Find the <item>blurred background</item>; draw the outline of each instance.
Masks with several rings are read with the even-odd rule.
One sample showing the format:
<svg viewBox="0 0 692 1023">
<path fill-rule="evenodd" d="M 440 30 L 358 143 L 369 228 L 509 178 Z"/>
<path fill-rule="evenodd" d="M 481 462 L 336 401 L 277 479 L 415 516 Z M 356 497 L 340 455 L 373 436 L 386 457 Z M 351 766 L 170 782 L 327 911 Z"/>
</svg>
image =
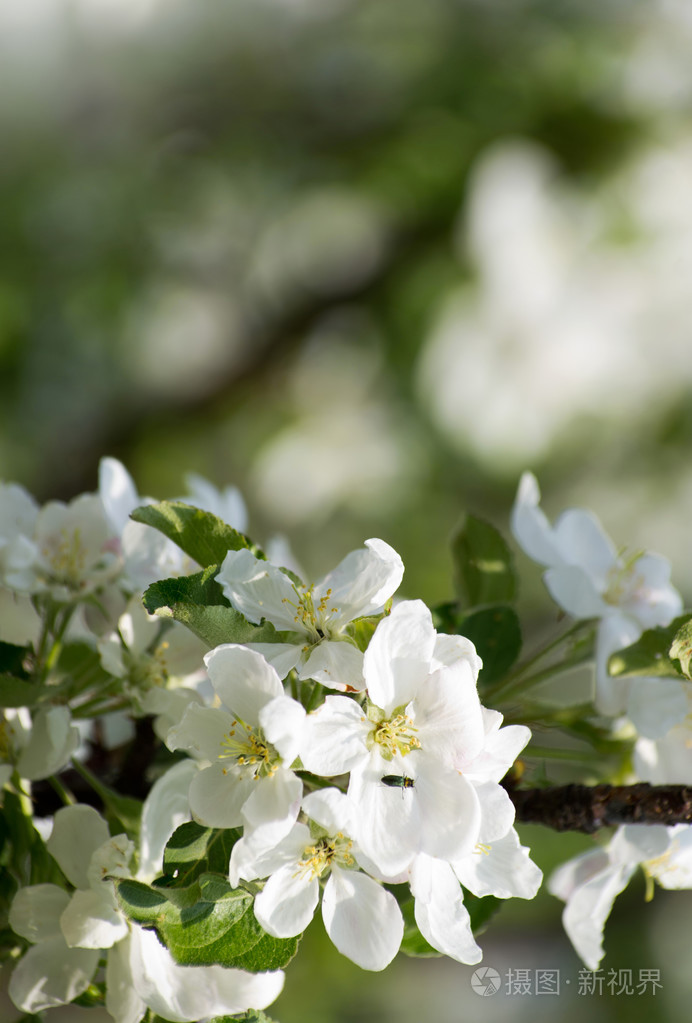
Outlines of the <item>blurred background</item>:
<svg viewBox="0 0 692 1023">
<path fill-rule="evenodd" d="M 369 536 L 382 536 L 399 550 L 408 568 L 401 593 L 436 603 L 452 595 L 447 539 L 464 509 L 486 516 L 504 531 L 521 470 L 537 472 L 550 515 L 572 504 L 593 507 L 617 543 L 657 550 L 673 558 L 677 585 L 689 599 L 692 405 L 692 8 L 686 0 L 226 0 L 4 0 L 0 5 L 0 473 L 46 500 L 96 488 L 98 459 L 107 453 L 123 460 L 143 493 L 163 497 L 183 493 L 186 470 L 241 488 L 249 507 L 251 535 L 285 534 L 310 577 L 318 577 Z M 607 968 L 661 968 L 663 989 L 654 996 L 575 996 L 579 965 L 559 927 L 560 904 L 543 892 L 533 905 L 508 905 L 486 936 L 486 963 L 499 969 L 560 968 L 573 987 L 559 996 L 562 1018 L 630 1019 L 677 1014 L 692 985 L 685 925 L 692 907 L 688 894 L 661 893 L 644 909 L 642 888 L 619 900 L 607 934 Z M 382 977 L 367 976 L 336 955 L 314 929 L 273 1013 L 284 1023 L 418 1022 L 424 1015 L 443 1021 L 553 1018 L 555 998 L 500 995 L 480 1000 L 469 987 L 470 969 L 442 960 L 397 963 Z M 590 844 L 526 828 L 525 837 L 545 868 Z M 522 612 L 536 623 L 554 616 L 535 569 L 523 558 Z"/>
</svg>

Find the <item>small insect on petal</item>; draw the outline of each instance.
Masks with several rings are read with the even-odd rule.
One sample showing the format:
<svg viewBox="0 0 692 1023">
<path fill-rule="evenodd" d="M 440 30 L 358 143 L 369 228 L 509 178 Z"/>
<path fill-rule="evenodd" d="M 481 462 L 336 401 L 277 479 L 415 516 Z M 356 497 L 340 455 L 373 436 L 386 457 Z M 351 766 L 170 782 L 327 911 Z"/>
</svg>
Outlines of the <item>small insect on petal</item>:
<svg viewBox="0 0 692 1023">
<path fill-rule="evenodd" d="M 413 788 L 415 784 L 414 779 L 407 776 L 391 775 L 386 775 L 381 778 L 381 782 L 387 786 L 393 788 L 400 788 L 402 789 Z"/>
</svg>

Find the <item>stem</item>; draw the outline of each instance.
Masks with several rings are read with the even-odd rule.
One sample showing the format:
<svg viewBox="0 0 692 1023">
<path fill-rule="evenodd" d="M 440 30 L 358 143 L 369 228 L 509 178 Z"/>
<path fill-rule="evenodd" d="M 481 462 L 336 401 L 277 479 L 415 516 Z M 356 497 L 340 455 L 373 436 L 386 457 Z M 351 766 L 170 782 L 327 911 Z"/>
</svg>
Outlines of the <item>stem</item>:
<svg viewBox="0 0 692 1023">
<path fill-rule="evenodd" d="M 681 823 L 692 824 L 692 787 L 680 785 L 654 786 L 644 782 L 628 786 L 598 785 L 594 786 L 570 785 L 540 789 L 514 789 L 507 784 L 507 791 L 517 811 L 517 820 L 527 823 L 539 823 L 559 831 L 573 830 L 593 834 L 602 827 L 626 824 L 659 824 L 668 826 Z"/>
<path fill-rule="evenodd" d="M 583 662 L 586 658 L 582 656 L 554 664 L 531 675 L 527 675 L 528 670 L 545 658 L 548 654 L 552 652 L 586 628 L 593 628 L 593 619 L 578 620 L 566 631 L 535 652 L 532 656 L 512 671 L 500 682 L 483 690 L 484 699 L 496 699 L 500 696 L 505 697 L 509 694 L 534 686 L 540 682 L 564 672 Z"/>
<path fill-rule="evenodd" d="M 58 795 L 65 806 L 73 805 L 77 803 L 77 801 L 73 794 L 62 783 L 56 776 L 52 775 L 46 779 Z"/>
</svg>

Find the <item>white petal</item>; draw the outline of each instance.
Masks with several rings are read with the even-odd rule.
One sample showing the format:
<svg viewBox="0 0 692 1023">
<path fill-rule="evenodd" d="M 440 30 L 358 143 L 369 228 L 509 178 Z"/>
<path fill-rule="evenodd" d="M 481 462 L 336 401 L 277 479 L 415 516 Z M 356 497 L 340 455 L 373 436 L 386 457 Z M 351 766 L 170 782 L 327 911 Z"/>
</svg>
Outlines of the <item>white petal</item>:
<svg viewBox="0 0 692 1023">
<path fill-rule="evenodd" d="M 256 918 L 265 931 L 277 938 L 288 938 L 302 933 L 310 922 L 312 918 L 319 899 L 319 886 L 316 878 L 311 877 L 310 870 L 297 870 L 296 862 L 282 867 L 269 878 L 260 894 L 255 898 L 254 909 Z"/>
<path fill-rule="evenodd" d="M 202 967 L 178 966 L 153 933 L 136 927 L 131 930 L 130 963 L 133 982 L 137 993 L 154 1012 L 173 1023 L 187 1023 L 220 1015 L 241 1013 L 250 1008 L 263 1009 L 277 998 L 283 986 L 284 976 L 281 971 L 253 974 L 244 971 L 216 966 Z"/>
<path fill-rule="evenodd" d="M 485 738 L 484 722 L 481 707 L 476 688 L 476 679 L 469 664 L 465 660 L 448 667 L 442 668 L 422 681 L 410 709 L 424 751 L 432 753 L 442 761 L 461 770 L 465 770 L 483 749 Z"/>
<path fill-rule="evenodd" d="M 464 887 L 480 898 L 489 895 L 501 898 L 517 897 L 531 900 L 536 894 L 542 881 L 542 871 L 530 860 L 528 848 L 521 846 L 516 831 L 512 829 L 504 837 L 493 842 L 491 846 L 477 850 L 452 864 L 455 874 Z"/>
<path fill-rule="evenodd" d="M 147 1006 L 135 991 L 130 965 L 130 935 L 111 948 L 108 954 L 106 968 L 106 1008 L 116 1023 L 140 1023 L 147 1010 Z"/>
<path fill-rule="evenodd" d="M 233 887 L 237 887 L 239 879 L 251 880 L 258 878 L 267 877 L 287 865 L 295 866 L 302 857 L 304 850 L 314 843 L 309 830 L 303 823 L 297 823 L 277 844 L 267 847 L 258 845 L 252 834 L 247 834 L 233 846 L 229 868 L 229 879 Z"/>
<path fill-rule="evenodd" d="M 103 457 L 99 464 L 99 493 L 109 524 L 119 537 L 128 521 L 130 513 L 142 503 L 132 478 L 120 461 L 110 457 Z"/>
<path fill-rule="evenodd" d="M 267 739 L 273 744 L 281 756 L 286 766 L 290 766 L 299 754 L 302 745 L 306 716 L 305 710 L 301 704 L 287 696 L 282 694 L 269 702 L 262 709 L 259 716 L 259 722 Z"/>
<path fill-rule="evenodd" d="M 69 1003 L 86 990 L 97 968 L 100 954 L 97 950 L 69 948 L 63 938 L 54 938 L 31 947 L 14 969 L 8 989 L 12 1001 L 26 1013 L 37 1013 L 52 1007 Z"/>
<path fill-rule="evenodd" d="M 592 512 L 582 509 L 568 509 L 556 521 L 553 534 L 563 562 L 581 567 L 593 582 L 597 590 L 601 591 L 605 588 L 608 574 L 616 563 L 617 551 L 597 518 Z"/>
<path fill-rule="evenodd" d="M 672 678 L 646 677 L 634 677 L 629 680 L 629 690 L 627 696 L 627 714 L 640 736 L 652 739 L 660 739 L 676 725 L 686 718 L 689 707 L 685 689 L 689 684 Z"/>
<path fill-rule="evenodd" d="M 349 771 L 360 761 L 368 757 L 366 740 L 372 726 L 359 704 L 346 697 L 328 696 L 318 709 L 308 714 L 306 718 L 302 749 L 300 755 L 305 768 L 312 773 L 325 776 L 335 776 Z"/>
<path fill-rule="evenodd" d="M 196 819 L 206 826 L 217 828 L 236 828 L 244 822 L 241 813 L 244 804 L 252 792 L 254 781 L 241 778 L 236 771 L 226 769 L 221 761 L 204 769 L 194 776 L 189 789 L 189 801 L 191 809 Z"/>
<path fill-rule="evenodd" d="M 234 726 L 235 720 L 231 714 L 221 709 L 206 707 L 191 703 L 187 708 L 181 721 L 168 732 L 166 744 L 170 750 L 185 749 L 198 759 L 214 762 L 223 752 L 224 744 L 229 732 Z"/>
<path fill-rule="evenodd" d="M 585 619 L 607 615 L 612 609 L 602 598 L 596 588 L 593 581 L 584 569 L 575 565 L 562 565 L 548 569 L 544 574 L 544 582 L 550 594 L 557 604 L 576 619 Z"/>
<path fill-rule="evenodd" d="M 328 600 L 329 606 L 324 619 L 336 629 L 359 617 L 378 612 L 399 586 L 404 572 L 403 562 L 397 552 L 384 541 L 375 538 L 365 541 L 365 549 L 353 551 L 346 556 L 337 567 L 315 586 L 316 603 L 331 590 Z"/>
<path fill-rule="evenodd" d="M 79 732 L 76 726 L 71 724 L 71 716 L 67 707 L 55 707 L 48 709 L 41 709 L 33 716 L 33 725 L 29 739 L 18 760 L 17 769 L 21 777 L 31 780 L 41 779 L 57 772 L 64 767 L 79 744 Z"/>
<path fill-rule="evenodd" d="M 616 611 L 599 623 L 596 640 L 596 648 L 595 705 L 597 710 L 604 715 L 613 716 L 623 713 L 625 709 L 630 680 L 625 678 L 617 678 L 609 675 L 607 665 L 611 655 L 635 642 L 641 634 L 641 630 L 634 620 Z"/>
<path fill-rule="evenodd" d="M 254 842 L 260 845 L 269 846 L 275 844 L 287 834 L 295 822 L 299 812 L 303 789 L 303 783 L 294 773 L 280 767 L 272 777 L 257 779 L 251 786 L 250 793 L 242 808 L 242 819 L 245 826 L 252 834 Z"/>
<path fill-rule="evenodd" d="M 40 884 L 20 888 L 14 898 L 9 913 L 9 923 L 13 930 L 33 943 L 43 942 L 55 938 L 61 937 L 60 917 L 70 900 L 69 894 L 63 889 L 53 884 Z"/>
<path fill-rule="evenodd" d="M 435 670 L 440 667 L 453 665 L 461 660 L 469 663 L 473 675 L 476 680 L 482 667 L 482 659 L 478 656 L 475 646 L 470 640 L 463 636 L 442 634 L 438 634 L 436 637 L 433 655 L 432 669 Z"/>
<path fill-rule="evenodd" d="M 88 871 L 92 854 L 110 838 L 107 823 L 96 810 L 84 804 L 79 804 L 65 807 L 57 811 L 54 817 L 53 831 L 47 842 L 47 849 L 55 859 L 71 884 L 78 888 L 89 888 Z"/>
<path fill-rule="evenodd" d="M 481 822 L 479 838 L 479 842 L 484 844 L 495 843 L 508 833 L 512 827 L 515 817 L 515 808 L 505 789 L 500 785 L 494 782 L 473 782 L 481 808 Z"/>
<path fill-rule="evenodd" d="M 247 648 L 261 654 L 277 673 L 280 679 L 285 679 L 289 672 L 298 665 L 301 659 L 303 644 L 273 643 L 248 643 Z"/>
<path fill-rule="evenodd" d="M 61 918 L 62 931 L 68 946 L 95 949 L 103 949 L 108 948 L 125 937 L 128 932 L 127 922 L 108 897 L 92 890 L 77 890 L 73 895 Z"/>
<path fill-rule="evenodd" d="M 351 834 L 353 804 L 350 799 L 340 790 L 333 788 L 326 788 L 311 793 L 303 799 L 302 806 L 305 813 L 332 836 L 340 832 Z"/>
<path fill-rule="evenodd" d="M 197 767 L 194 761 L 187 759 L 173 766 L 153 785 L 143 807 L 140 832 L 139 867 L 137 877 L 141 880 L 151 880 L 161 872 L 165 845 L 177 827 L 191 818 L 188 795 L 190 784 L 197 771 Z"/>
<path fill-rule="evenodd" d="M 474 786 L 461 774 L 420 756 L 415 792 L 415 800 L 419 806 L 421 829 L 420 850 L 433 856 L 448 860 L 455 858 L 474 848 L 479 839 L 482 815 L 479 800 Z"/>
<path fill-rule="evenodd" d="M 664 888 L 677 890 L 692 888 L 692 827 L 688 825 L 678 825 L 668 829 L 671 840 L 670 848 L 668 853 L 646 864 L 647 868 L 651 874 Z"/>
<path fill-rule="evenodd" d="M 527 744 L 531 737 L 531 732 L 526 726 L 518 725 L 511 725 L 497 730 L 493 729 L 490 733 L 486 732 L 484 747 L 480 753 L 466 768 L 465 773 L 469 778 L 499 782 L 507 772 L 521 751 Z M 488 720 L 486 711 L 483 718 L 486 725 Z"/>
<path fill-rule="evenodd" d="M 300 621 L 296 621 L 296 607 L 298 599 L 294 585 L 286 574 L 268 562 L 259 560 L 247 548 L 237 551 L 229 551 L 217 576 L 225 595 L 236 609 L 240 611 L 250 622 L 257 623 L 264 617 L 279 629 L 303 632 Z"/>
<path fill-rule="evenodd" d="M 603 944 L 603 930 L 616 896 L 625 888 L 635 869 L 634 865 L 611 865 L 574 890 L 564 910 L 562 919 L 565 930 L 575 949 L 589 969 L 597 970 L 604 953 Z"/>
<path fill-rule="evenodd" d="M 562 560 L 549 521 L 539 506 L 540 493 L 536 477 L 531 472 L 524 472 L 520 480 L 517 494 L 511 515 L 511 530 L 516 540 L 528 556 L 540 564 L 547 566 L 560 564 Z"/>
<path fill-rule="evenodd" d="M 461 963 L 472 964 L 481 961 L 482 953 L 473 936 L 468 912 L 464 906 L 462 889 L 449 864 L 427 856 L 418 856 L 411 869 L 411 890 L 415 898 L 414 912 L 417 925 L 422 934 L 433 947 Z"/>
<path fill-rule="evenodd" d="M 285 693 L 277 673 L 259 653 L 239 644 L 224 644 L 209 652 L 204 659 L 212 683 L 223 704 L 228 708 L 242 721 L 254 727 L 258 722 L 260 710 L 269 701 Z"/>
<path fill-rule="evenodd" d="M 300 680 L 311 678 L 328 687 L 343 690 L 348 686 L 359 691 L 365 687 L 365 680 L 363 674 L 363 653 L 349 641 L 334 641 L 324 640 L 313 648 L 299 671 Z"/>
<path fill-rule="evenodd" d="M 377 971 L 384 969 L 394 958 L 400 946 L 403 935 L 403 921 L 395 897 L 371 878 L 360 872 L 341 869 L 335 866 L 325 888 L 322 907 L 323 920 L 328 934 L 337 949 L 363 969 Z"/>
<path fill-rule="evenodd" d="M 364 671 L 370 700 L 389 714 L 397 707 L 406 705 L 412 700 L 420 686 L 430 673 L 436 636 L 430 611 L 421 600 L 402 602 L 393 609 L 392 613 L 378 624 L 364 657 Z"/>
</svg>

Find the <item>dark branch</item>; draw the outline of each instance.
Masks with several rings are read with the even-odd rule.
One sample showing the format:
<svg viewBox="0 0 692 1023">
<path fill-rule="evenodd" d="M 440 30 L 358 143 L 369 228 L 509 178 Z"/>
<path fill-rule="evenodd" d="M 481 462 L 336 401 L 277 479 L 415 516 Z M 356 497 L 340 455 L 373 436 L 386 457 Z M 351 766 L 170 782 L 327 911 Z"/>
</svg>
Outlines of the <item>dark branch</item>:
<svg viewBox="0 0 692 1023">
<path fill-rule="evenodd" d="M 595 786 L 570 785 L 539 789 L 518 789 L 508 785 L 507 790 L 516 808 L 518 821 L 526 823 L 539 823 L 559 831 L 575 830 L 591 834 L 603 827 L 624 824 L 659 824 L 668 825 L 692 823 L 692 787 L 679 785 L 651 786 L 645 782 L 628 786 L 599 785 Z"/>
</svg>

